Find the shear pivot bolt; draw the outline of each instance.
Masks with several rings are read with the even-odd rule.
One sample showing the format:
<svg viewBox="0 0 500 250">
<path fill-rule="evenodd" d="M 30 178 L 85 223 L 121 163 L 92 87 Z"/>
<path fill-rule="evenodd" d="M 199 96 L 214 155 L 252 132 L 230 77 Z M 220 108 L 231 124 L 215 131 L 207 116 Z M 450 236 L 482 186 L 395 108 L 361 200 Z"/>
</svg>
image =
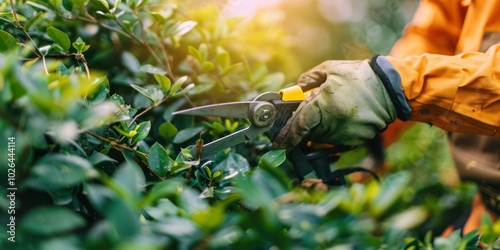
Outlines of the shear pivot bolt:
<svg viewBox="0 0 500 250">
<path fill-rule="evenodd" d="M 265 127 L 273 123 L 273 119 L 271 119 L 275 116 L 276 110 L 274 106 L 272 104 L 268 103 L 261 103 L 263 104 L 258 104 L 251 108 L 250 112 L 251 114 L 250 118 L 252 123 L 258 127 Z"/>
<path fill-rule="evenodd" d="M 269 119 L 270 115 L 270 111 L 266 109 L 267 110 L 263 110 L 262 115 L 262 119 L 265 120 Z"/>
</svg>

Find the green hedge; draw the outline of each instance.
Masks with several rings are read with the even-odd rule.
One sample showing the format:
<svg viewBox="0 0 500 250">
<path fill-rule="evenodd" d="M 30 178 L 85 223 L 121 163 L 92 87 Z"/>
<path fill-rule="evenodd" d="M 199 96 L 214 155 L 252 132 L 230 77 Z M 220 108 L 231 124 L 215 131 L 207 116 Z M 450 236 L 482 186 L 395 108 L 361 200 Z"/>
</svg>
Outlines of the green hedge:
<svg viewBox="0 0 500 250">
<path fill-rule="evenodd" d="M 460 238 L 458 231 L 448 238 L 440 238 L 438 234 L 466 205 L 476 190 L 472 184 L 443 185 L 440 169 L 444 152 L 436 149 L 445 147 L 445 135 L 436 129 L 417 127 L 407 134 L 431 139 L 389 151 L 395 170 L 383 177 L 381 183 L 354 184 L 324 192 L 304 190 L 288 174 L 290 167 L 283 151 L 271 149 L 269 140 L 263 137 L 221 152 L 213 160 L 200 163 L 188 160 L 190 145 L 211 141 L 247 126 L 247 121 L 171 115 L 174 110 L 208 104 L 251 99 L 262 92 L 278 90 L 296 77 L 304 69 L 298 54 L 288 42 L 289 30 L 267 23 L 274 10 L 266 10 L 253 19 L 223 17 L 220 11 L 221 1 L 203 5 L 197 1 L 123 0 L 35 0 L 31 1 L 8 1 L 0 4 L 0 118 L 1 152 L 6 152 L 0 166 L 1 249 L 242 249 L 296 248 L 315 249 L 470 249 L 479 242 L 490 243 L 498 232 L 498 225 L 486 220 L 479 237 L 472 234 Z M 414 161 L 403 156 L 415 151 L 428 153 Z M 362 153 L 344 157 L 359 160 Z"/>
</svg>

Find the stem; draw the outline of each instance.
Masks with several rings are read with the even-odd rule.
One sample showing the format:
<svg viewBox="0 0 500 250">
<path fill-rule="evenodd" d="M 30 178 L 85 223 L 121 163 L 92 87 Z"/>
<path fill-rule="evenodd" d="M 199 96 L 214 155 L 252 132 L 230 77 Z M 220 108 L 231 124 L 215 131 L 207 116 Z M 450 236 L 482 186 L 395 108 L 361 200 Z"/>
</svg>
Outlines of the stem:
<svg viewBox="0 0 500 250">
<path fill-rule="evenodd" d="M 138 114 L 132 119 L 128 125 L 129 128 L 136 120 L 136 119 L 140 117 L 146 113 L 159 106 L 164 103 L 164 102 L 168 100 L 168 97 L 166 97 L 164 98 L 158 102 L 142 111 L 142 112 Z"/>
<path fill-rule="evenodd" d="M 146 157 L 148 157 L 148 154 L 144 153 L 134 149 L 122 144 L 117 143 L 116 141 L 110 140 L 99 135 L 89 130 L 85 130 L 85 134 L 86 133 L 100 140 L 108 143 L 114 148 L 118 150 L 122 149 L 127 150 L 133 152 L 137 154 L 140 154 Z"/>
<path fill-rule="evenodd" d="M 207 72 L 208 75 L 219 82 L 227 89 L 233 92 L 238 95 L 242 93 L 241 92 L 234 88 L 226 84 L 223 80 L 223 79 L 218 76 L 211 73 L 209 73 Z"/>
<path fill-rule="evenodd" d="M 80 20 L 88 22 L 97 24 L 107 29 L 121 34 L 131 39 L 135 39 L 127 33 L 121 30 L 101 22 L 97 19 L 92 16 L 85 10 L 85 13 L 86 17 L 80 16 L 73 17 Z M 72 19 L 64 16 L 60 16 L 67 19 Z"/>
<path fill-rule="evenodd" d="M 133 152 L 137 154 L 140 154 L 147 158 L 148 158 L 148 154 L 139 151 L 124 145 L 120 144 L 115 141 L 110 140 L 99 135 L 89 130 L 85 130 L 86 133 L 98 139 L 108 143 L 114 148 L 118 150 L 123 149 Z M 154 175 L 158 178 L 162 180 L 165 180 L 165 178 L 158 175 L 150 166 L 148 166 L 150 165 L 142 160 L 141 161 L 150 171 Z"/>
<path fill-rule="evenodd" d="M 13 14 L 16 24 L 16 25 L 18 28 L 22 28 L 22 27 L 18 19 L 15 9 L 14 5 L 14 1 L 12 0 L 10 0 L 10 2 Z"/>
<path fill-rule="evenodd" d="M 33 45 L 35 49 L 34 53 L 39 57 L 41 57 L 44 63 L 45 64 L 43 64 L 46 75 L 49 75 L 47 67 L 45 63 L 45 58 L 43 54 L 40 51 L 37 45 L 33 40 L 26 30 L 21 24 L 19 21 L 15 8 L 14 0 L 10 0 L 11 7 L 14 18 L 16 23 L 16 27 L 22 30 L 23 33 L 27 38 Z"/>
<path fill-rule="evenodd" d="M 86 73 L 87 75 L 87 79 L 91 79 L 90 72 L 89 68 L 84 55 L 83 54 L 79 54 L 79 60 L 81 60 L 85 68 Z"/>
</svg>

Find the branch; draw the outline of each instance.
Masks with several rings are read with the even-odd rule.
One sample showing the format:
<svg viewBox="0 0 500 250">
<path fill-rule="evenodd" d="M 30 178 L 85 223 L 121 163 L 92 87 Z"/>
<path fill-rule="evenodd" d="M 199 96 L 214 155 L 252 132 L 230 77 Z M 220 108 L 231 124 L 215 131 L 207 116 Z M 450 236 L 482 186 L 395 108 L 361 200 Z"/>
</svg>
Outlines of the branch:
<svg viewBox="0 0 500 250">
<path fill-rule="evenodd" d="M 45 72 L 46 75 L 49 75 L 47 67 L 45 61 L 45 57 L 40 51 L 37 45 L 33 40 L 24 27 L 20 24 L 15 8 L 14 0 L 10 0 L 11 7 L 14 18 L 16 23 L 16 27 L 22 30 L 23 33 L 33 45 L 35 49 L 34 53 L 39 57 L 43 58 L 42 59 Z"/>
<path fill-rule="evenodd" d="M 164 102 L 168 100 L 168 96 L 158 102 L 142 111 L 142 112 L 138 114 L 132 119 L 128 125 L 129 128 L 136 120 L 138 118 L 148 112 L 164 103 Z"/>
<path fill-rule="evenodd" d="M 134 149 L 122 144 L 117 143 L 116 141 L 110 140 L 89 130 L 85 130 L 85 134 L 86 133 L 102 141 L 109 143 L 111 146 L 112 147 L 118 150 L 122 149 L 127 150 L 133 152 L 137 154 L 141 154 L 146 157 L 148 157 L 148 155 L 147 154 Z"/>
</svg>

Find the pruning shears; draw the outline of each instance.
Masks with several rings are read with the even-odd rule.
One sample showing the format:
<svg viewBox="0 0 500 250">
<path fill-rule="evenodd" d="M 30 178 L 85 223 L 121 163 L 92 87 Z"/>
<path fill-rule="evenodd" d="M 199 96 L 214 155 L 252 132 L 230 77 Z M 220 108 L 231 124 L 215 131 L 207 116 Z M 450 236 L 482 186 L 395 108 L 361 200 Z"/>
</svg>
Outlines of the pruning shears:
<svg viewBox="0 0 500 250">
<path fill-rule="evenodd" d="M 229 102 L 225 103 L 202 106 L 179 111 L 172 113 L 175 115 L 185 115 L 208 116 L 231 118 L 244 118 L 250 120 L 250 126 L 203 145 L 199 148 L 199 144 L 191 149 L 191 155 L 196 159 L 205 160 L 213 157 L 217 152 L 255 138 L 264 133 L 271 141 L 275 138 L 300 104 L 309 93 L 304 91 L 297 85 L 291 87 L 283 89 L 278 92 L 267 92 L 258 96 L 252 101 Z M 346 151 L 346 147 L 336 147 L 330 146 L 318 148 L 304 142 L 286 155 L 291 162 L 300 181 L 306 178 L 320 178 L 326 183 L 332 185 L 344 185 L 345 181 L 344 176 L 358 170 L 346 169 L 330 170 L 330 163 L 338 160 L 341 152 Z"/>
</svg>

